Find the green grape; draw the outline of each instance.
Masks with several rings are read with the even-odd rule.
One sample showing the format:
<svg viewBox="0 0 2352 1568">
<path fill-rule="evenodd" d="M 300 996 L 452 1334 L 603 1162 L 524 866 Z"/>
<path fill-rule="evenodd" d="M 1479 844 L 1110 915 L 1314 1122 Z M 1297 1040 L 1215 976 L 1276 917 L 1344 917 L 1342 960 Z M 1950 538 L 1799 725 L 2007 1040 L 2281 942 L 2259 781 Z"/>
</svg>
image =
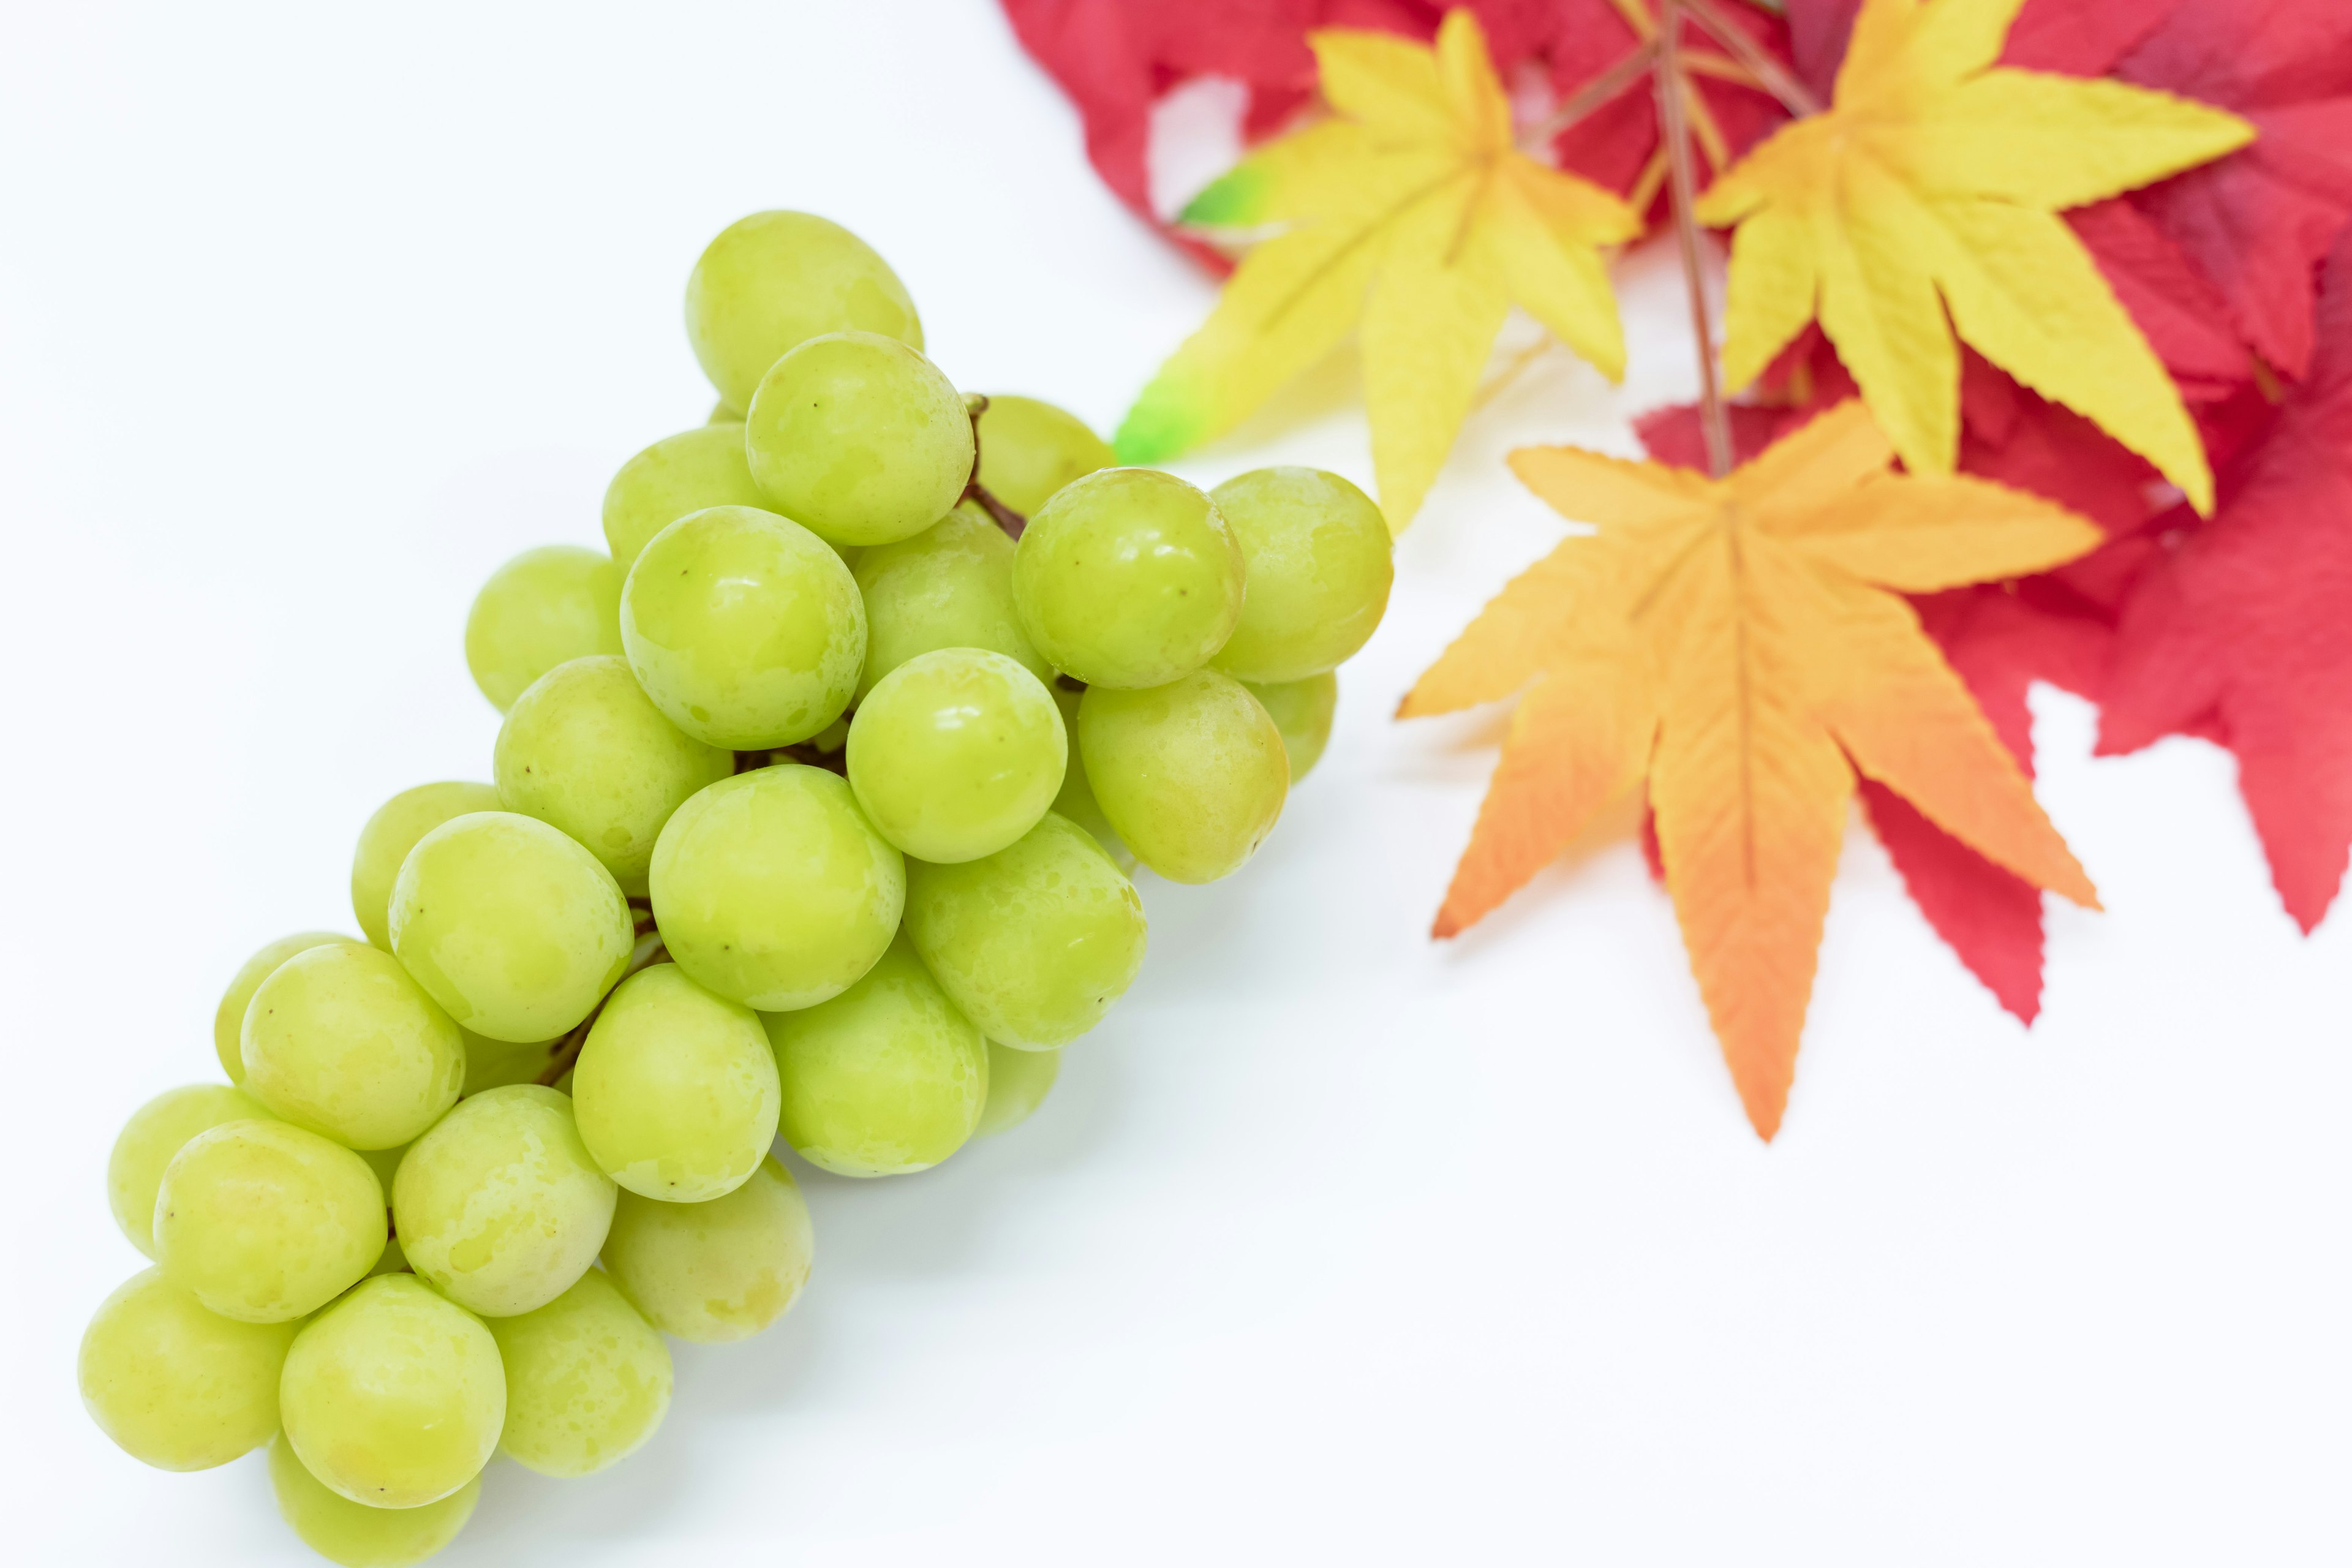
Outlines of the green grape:
<svg viewBox="0 0 2352 1568">
<path fill-rule="evenodd" d="M 1054 405 L 1017 395 L 991 395 L 977 421 L 981 484 L 1005 505 L 1025 516 L 1036 512 L 1051 496 L 1073 480 L 1117 463 L 1115 453 L 1083 421 Z"/>
<path fill-rule="evenodd" d="M 264 980 L 282 963 L 298 953 L 327 943 L 352 942 L 352 938 L 336 932 L 309 931 L 279 939 L 258 950 L 239 968 L 217 1006 L 214 1022 L 216 1056 L 232 1083 L 242 1084 L 244 1071 L 241 1056 L 241 1029 L 246 1008 Z"/>
<path fill-rule="evenodd" d="M 623 658 L 602 656 L 568 662 L 550 671 L 516 700 L 499 731 L 494 752 L 494 775 L 504 809 L 538 818 L 563 832 L 596 856 L 627 892 L 643 893 L 654 844 L 667 818 L 697 790 L 733 773 L 733 755 L 678 731 L 645 695 Z"/>
<path fill-rule="evenodd" d="M 1137 864 L 1134 855 L 1120 839 L 1099 806 L 1085 772 L 1080 750 L 1074 741 L 1083 690 L 1073 691 L 1058 680 L 1050 688 L 1063 718 L 1066 735 L 1074 738 L 1067 747 L 1067 759 L 1063 782 L 1050 810 L 1089 832 L 1121 870 L 1131 874 Z"/>
<path fill-rule="evenodd" d="M 864 551 L 856 570 L 867 623 L 866 658 L 855 698 L 859 704 L 880 679 L 911 658 L 945 647 L 983 647 L 1012 658 L 1045 683 L 1055 674 L 1024 631 L 1011 588 L 1015 545 L 994 522 L 969 506 L 958 508 L 913 538 Z"/>
<path fill-rule="evenodd" d="M 618 884 L 599 860 L 563 833 L 530 816 L 486 811 L 452 819 L 423 837 L 403 864 L 389 908 L 393 951 L 410 973 L 463 1027 L 507 1041 L 543 1040 L 560 1036 L 580 1022 L 625 972 L 635 940 L 633 919 Z"/>
<path fill-rule="evenodd" d="M 1293 787 L 1307 775 L 1322 755 L 1331 732 L 1338 694 L 1336 674 L 1328 671 L 1301 679 L 1270 684 L 1242 682 L 1274 721 L 1281 735 L 1288 761 L 1290 783 Z"/>
<path fill-rule="evenodd" d="M 394 885 L 407 854 L 425 834 L 458 816 L 502 809 L 499 794 L 493 784 L 467 782 L 440 782 L 415 786 L 394 796 L 372 816 L 360 835 L 350 878 L 354 913 L 370 942 L 384 952 L 392 951 L 387 909 Z"/>
<path fill-rule="evenodd" d="M 478 688 L 502 711 L 545 671 L 575 658 L 623 651 L 618 616 L 624 570 L 605 554 L 579 547 L 555 545 L 530 550 L 503 564 L 484 584 L 469 611 L 465 632 L 466 658 Z"/>
<path fill-rule="evenodd" d="M 200 1470 L 227 1463 L 268 1440 L 277 1427 L 279 1372 L 296 1331 L 293 1322 L 251 1323 L 215 1314 L 158 1267 L 134 1275 L 100 1304 L 79 1344 L 78 1379 L 84 1405 L 105 1434 L 132 1457 L 152 1467 L 175 1471 Z"/>
<path fill-rule="evenodd" d="M 1356 487 L 1335 474 L 1304 467 L 1278 467 L 1246 472 L 1218 486 L 1212 496 L 1247 562 L 1247 595 L 1239 624 L 1211 662 L 1215 668 L 1247 682 L 1288 682 L 1328 671 L 1358 651 L 1376 630 L 1386 607 L 1392 579 L 1391 534 L 1378 507 Z"/>
<path fill-rule="evenodd" d="M 575 1123 L 572 1102 L 549 1087 L 517 1085 L 491 1089 L 465 1100 L 415 1143 L 401 1163 L 392 1189 L 394 1226 L 410 1268 L 462 1307 L 486 1317 L 514 1315 L 544 1305 L 571 1286 L 594 1262 L 614 1212 L 615 1188 L 592 1159 Z"/>
<path fill-rule="evenodd" d="M 763 1016 L 782 1083 L 782 1133 L 798 1154 L 826 1170 L 849 1176 L 880 1176 L 921 1171 L 949 1157 L 971 1136 L 989 1093 L 991 1059 L 980 1031 L 950 1002 L 902 933 L 870 971 L 843 994 L 810 1009 Z"/>
<path fill-rule="evenodd" d="M 1009 1130 L 1026 1121 L 1045 1100 L 1057 1079 L 1061 1056 L 1058 1050 L 1015 1050 L 992 1042 L 989 1046 L 988 1097 L 974 1134 L 985 1138 Z"/>
<path fill-rule="evenodd" d="M 288 1441 L 281 1437 L 269 1447 L 268 1471 L 280 1514 L 302 1542 L 320 1555 L 345 1568 L 405 1568 L 425 1562 L 450 1544 L 469 1521 L 480 1495 L 478 1476 L 447 1496 L 419 1507 L 398 1509 L 374 1507 L 352 1500 L 328 1489 L 306 1469 Z"/>
<path fill-rule="evenodd" d="M 575 1063 L 572 1097 L 585 1149 L 619 1186 L 645 1196 L 684 1204 L 713 1200 L 747 1181 L 774 1141 L 778 1113 L 778 1074 L 758 1016 L 751 1008 L 704 989 L 675 963 L 653 965 L 623 982 L 602 1010 Z"/>
<path fill-rule="evenodd" d="M 728 415 L 722 404 L 708 424 L 659 440 L 631 458 L 610 482 L 603 502 L 603 528 L 613 560 L 625 574 L 648 542 L 676 519 L 717 505 L 763 508 L 769 505 L 751 475 L 745 452 L 740 414 Z"/>
<path fill-rule="evenodd" d="M 1145 688 L 1161 685 L 1201 667 L 1222 647 L 1238 622 L 1244 604 L 1244 562 L 1241 550 L 1208 496 L 1171 475 L 1143 468 L 1111 468 L 1093 473 L 1063 488 L 1031 519 L 1017 546 L 1013 583 L 1019 614 L 1033 644 L 1057 668 L 1091 686 Z"/>
<path fill-rule="evenodd" d="M 688 976 L 710 991 L 764 1012 L 811 1006 L 844 991 L 880 956 L 898 925 L 907 891 L 905 860 L 867 822 L 845 780 L 822 769 L 786 763 L 746 773 L 705 788 L 673 816 L 657 843 L 650 877 L 653 910 L 668 952 Z"/>
<path fill-rule="evenodd" d="M 1054 1048 L 1091 1029 L 1132 982 L 1142 963 L 1147 933 L 1143 909 L 1132 885 L 1087 832 L 1050 812 L 1022 840 L 994 855 L 958 865 L 911 864 L 906 908 L 907 930 L 924 963 L 951 1000 L 992 1040 L 1022 1049 Z"/>
<path fill-rule="evenodd" d="M 190 1139 L 166 1165 L 156 1198 L 153 1223 L 154 1256 L 173 1279 L 215 1312 L 248 1322 L 280 1322 L 312 1312 L 364 1277 L 386 1244 L 383 1194 L 372 1170 L 359 1155 L 316 1134 L 279 1121 L 241 1121 L 218 1125 Z"/>
<path fill-rule="evenodd" d="M 602 1271 L 592 1268 L 558 1299 L 526 1314 L 492 1320 L 488 1324 L 500 1349 L 509 1400 L 499 1447 L 511 1458 L 538 1473 L 564 1479 L 590 1475 L 626 1458 L 653 1435 L 667 1410 L 673 1388 L 673 1365 L 666 1343 Z"/>
<path fill-rule="evenodd" d="M 621 621 L 630 668 L 656 708 L 684 732 L 712 746 L 758 751 L 790 744 L 819 732 L 841 714 L 855 691 L 865 648 L 865 614 L 855 579 L 840 558 L 810 531 L 772 513 L 744 507 L 719 507 L 680 518 L 647 544 L 630 572 Z"/>
<path fill-rule="evenodd" d="M 155 1257 L 152 1231 L 156 1196 L 165 1169 L 182 1147 L 198 1133 L 236 1120 L 273 1120 L 268 1110 L 240 1089 L 223 1085 L 197 1084 L 170 1089 L 145 1103 L 126 1121 L 110 1152 L 107 1178 L 110 1205 L 120 1229 L 144 1256 Z"/>
<path fill-rule="evenodd" d="M 877 545 L 905 539 L 931 526 L 957 502 L 973 472 L 971 416 L 953 385 L 919 350 L 891 337 L 850 330 L 812 337 L 786 353 L 766 372 L 747 412 L 745 437 L 751 471 L 774 508 L 829 541 L 849 545 Z"/>
<path fill-rule="evenodd" d="M 1214 880 L 1238 869 L 1255 853 L 1279 816 L 1289 784 L 1288 763 L 1281 732 L 1264 707 L 1237 681 L 1214 670 L 1200 670 L 1165 686 L 1134 692 L 1091 688 L 1081 703 L 1077 740 L 1096 797 L 1114 827 L 1144 865 L 1171 880 L 1196 884 Z"/>
<path fill-rule="evenodd" d="M 715 1343 L 743 1340 L 767 1328 L 789 1309 L 807 1279 L 813 1254 L 813 1233 L 808 1209 L 793 1177 L 771 1155 L 743 1184 L 721 1197 L 701 1204 L 671 1204 L 623 1192 L 603 1258 L 615 1284 L 655 1328 L 688 1342 Z"/>
<path fill-rule="evenodd" d="M 404 1146 L 431 1125 L 457 1100 L 467 1068 L 459 1028 L 393 956 L 369 946 L 338 942 L 311 949 L 280 965 L 255 994 L 244 1023 L 242 1049 L 247 1088 L 278 1117 L 358 1150 Z"/>
<path fill-rule="evenodd" d="M 790 211 L 766 211 L 740 219 L 714 239 L 695 266 L 687 289 L 687 325 L 694 353 L 727 406 L 745 410 L 770 365 L 804 339 L 847 328 L 884 334 L 920 350 L 924 335 L 913 304 L 901 282 L 879 256 L 851 232 L 819 216 Z"/>
<path fill-rule="evenodd" d="M 536 1083 L 551 1060 L 560 1040 L 513 1042 L 493 1040 L 461 1029 L 467 1054 L 467 1074 L 460 1096 L 469 1097 L 491 1089 L 509 1085 Z"/>
<path fill-rule="evenodd" d="M 1017 662 L 1001 654 L 977 648 L 950 648 L 923 654 L 901 665 L 877 684 L 857 710 L 847 741 L 846 775 L 867 818 L 881 835 L 907 855 L 941 863 L 972 859 L 1004 847 L 1028 831 L 1050 805 L 1064 780 L 1069 748 L 1061 715 L 1046 688 Z"/>
<path fill-rule="evenodd" d="M 497 1343 L 479 1319 L 439 1295 L 414 1274 L 395 1274 L 369 1279 L 301 1328 L 287 1355 L 278 1394 L 286 1437 L 303 1468 L 335 1494 L 375 1508 L 403 1510 L 422 1507 L 456 1494 L 478 1474 L 495 1451 L 506 1411 L 505 1382 Z"/>
</svg>

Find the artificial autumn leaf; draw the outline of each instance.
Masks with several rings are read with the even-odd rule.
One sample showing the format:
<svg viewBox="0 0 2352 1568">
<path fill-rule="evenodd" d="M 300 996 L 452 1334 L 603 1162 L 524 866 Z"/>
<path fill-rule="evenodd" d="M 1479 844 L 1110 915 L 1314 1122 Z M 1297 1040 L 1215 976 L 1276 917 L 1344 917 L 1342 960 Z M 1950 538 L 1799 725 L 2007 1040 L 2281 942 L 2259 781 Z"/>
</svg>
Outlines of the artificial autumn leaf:
<svg viewBox="0 0 2352 1568">
<path fill-rule="evenodd" d="M 2312 306 L 2316 267 L 2352 214 L 2352 8 L 2340 0 L 2188 0 L 2116 68 L 2120 79 L 2218 104 L 2242 115 L 2260 133 L 2250 147 L 2145 192 L 2134 199 L 2200 268 L 2228 300 L 2232 319 L 2256 353 L 2291 378 L 2305 374 L 2313 353 Z"/>
<path fill-rule="evenodd" d="M 1522 885 L 1619 794 L 1646 783 L 1669 890 L 1720 1045 L 1752 1124 L 1767 1139 L 1778 1129 L 1790 1081 L 1829 893 L 1857 773 L 1887 785 L 1978 852 L 2032 883 L 2094 905 L 2092 886 L 2033 800 L 2025 777 L 1899 596 L 2042 570 L 2096 543 L 2097 530 L 2049 503 L 1973 479 L 1888 473 L 1894 448 L 1858 403 L 1814 419 L 1723 479 L 1559 447 L 1515 452 L 1514 471 L 1564 516 L 1599 525 L 1595 535 L 1571 537 L 1499 594 L 1415 686 L 1400 714 L 1440 713 L 1525 692 L 1480 816 L 1434 927 L 1441 937 L 1464 930 Z"/>
<path fill-rule="evenodd" d="M 1856 20 L 1830 110 L 1784 127 L 1712 185 L 1696 207 L 1703 222 L 1737 227 L 1730 268 L 1725 362 L 1733 384 L 1748 383 L 1815 315 L 1910 468 L 1949 473 L 1958 455 L 1958 336 L 2041 395 L 2079 411 L 2147 458 L 2200 507 L 2210 510 L 2212 481 L 2194 425 L 2156 356 L 2058 212 L 2116 195 L 2242 146 L 2253 132 L 2233 115 L 2141 89 L 1994 66 L 2021 0 L 1866 0 Z"/>
<path fill-rule="evenodd" d="M 1623 344 L 1614 300 L 1596 247 L 1635 234 L 1639 220 L 1616 196 L 1537 163 L 1514 146 L 1510 113 L 1475 20 L 1461 10 L 1447 15 L 1433 50 L 1381 34 L 1334 30 L 1312 35 L 1325 95 L 1340 117 L 1271 144 L 1204 190 L 1182 215 L 1185 223 L 1210 227 L 1281 226 L 1241 262 L 1207 322 L 1171 356 L 1128 414 L 1115 442 L 1124 462 L 1157 462 L 1227 429 L 1360 324 L 1365 390 L 1381 500 L 1393 527 L 1409 521 L 1450 450 L 1509 303 L 1516 300 L 1558 338 L 1614 379 L 1622 372 Z"/>
<path fill-rule="evenodd" d="M 2069 580 L 2116 556 L 2112 545 L 2028 582 L 1960 588 L 1914 600 L 1923 625 L 2028 776 L 2033 772 L 2027 691 L 2037 679 L 2095 697 L 2110 645 L 2120 587 Z M 1857 792 L 1864 813 L 1923 917 L 2004 1008 L 2029 1025 L 2039 1012 L 2042 978 L 2043 931 L 2041 891 L 1948 833 L 1887 787 L 1864 778 Z M 2137 529 L 2151 512 L 2145 492 L 2153 471 L 2080 417 L 2035 397 L 1971 354 L 1964 360 L 1962 471 L 2052 500 L 2115 534 Z M 1820 399 L 1849 397 L 1853 385 L 1824 344 L 1805 374 L 1813 398 L 1780 406 L 1733 405 L 1734 452 L 1744 460 L 1823 412 Z M 1667 463 L 1700 467 L 1704 451 L 1697 408 L 1688 405 L 1662 409 L 1635 421 L 1636 431 L 1654 458 Z"/>
<path fill-rule="evenodd" d="M 2007 67 L 2081 76 L 2104 76 L 2130 49 L 2156 29 L 2178 0 L 2024 0 L 2007 33 L 1998 63 Z M 1785 11 L 1792 59 L 1799 76 L 1825 97 L 1831 89 L 1863 0 L 1786 0 Z"/>
<path fill-rule="evenodd" d="M 1190 0 L 1180 5 L 1151 0 L 1002 0 L 1006 16 L 1021 45 L 1057 82 L 1081 114 L 1089 160 L 1107 186 L 1137 216 L 1153 223 L 1148 168 L 1153 106 L 1171 86 L 1195 78 L 1213 77 L 1240 83 L 1247 94 L 1244 133 L 1256 138 L 1275 129 L 1313 97 L 1316 68 L 1305 37 L 1315 26 L 1343 26 L 1426 34 L 1431 25 L 1417 0 Z M 1202 258 L 1216 260 L 1214 251 L 1196 246 Z"/>
<path fill-rule="evenodd" d="M 2128 752 L 2172 731 L 2200 730 L 2221 736 L 2238 759 L 2240 783 L 2285 909 L 2307 932 L 2320 922 L 2341 886 L 2352 841 L 2352 230 L 2346 231 L 2326 263 L 2318 305 L 2316 343 L 2306 381 L 2290 392 L 2270 432 L 2224 471 L 2225 500 L 2220 513 L 2140 580 L 2122 616 L 2116 660 L 2104 695 L 2100 752 Z"/>
</svg>

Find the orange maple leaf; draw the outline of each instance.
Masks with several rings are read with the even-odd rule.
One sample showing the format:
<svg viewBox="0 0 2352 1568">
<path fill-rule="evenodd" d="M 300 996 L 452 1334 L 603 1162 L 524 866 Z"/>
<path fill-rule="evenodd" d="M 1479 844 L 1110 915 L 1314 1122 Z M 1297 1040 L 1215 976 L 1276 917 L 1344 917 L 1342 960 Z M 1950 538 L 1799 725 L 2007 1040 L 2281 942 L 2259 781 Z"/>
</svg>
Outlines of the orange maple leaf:
<svg viewBox="0 0 2352 1568">
<path fill-rule="evenodd" d="M 1599 527 L 1570 538 L 1505 588 L 1407 694 L 1400 717 L 1442 713 L 1524 692 L 1473 835 L 1433 927 L 1449 937 L 1483 917 L 1552 858 L 1603 808 L 1646 781 L 1670 894 L 1713 1026 L 1752 1125 L 1770 1140 L 1785 1108 L 1856 771 L 1900 793 L 1945 830 L 2026 880 L 2095 909 L 2094 887 L 2037 805 L 2019 767 L 1900 596 L 2047 570 L 2098 544 L 2097 529 L 2052 503 L 1979 479 L 1890 473 L 1891 445 L 1858 402 L 1822 415 L 1724 479 L 1562 447 L 1519 449 L 1510 462 L 1521 479 L 1561 514 Z"/>
</svg>

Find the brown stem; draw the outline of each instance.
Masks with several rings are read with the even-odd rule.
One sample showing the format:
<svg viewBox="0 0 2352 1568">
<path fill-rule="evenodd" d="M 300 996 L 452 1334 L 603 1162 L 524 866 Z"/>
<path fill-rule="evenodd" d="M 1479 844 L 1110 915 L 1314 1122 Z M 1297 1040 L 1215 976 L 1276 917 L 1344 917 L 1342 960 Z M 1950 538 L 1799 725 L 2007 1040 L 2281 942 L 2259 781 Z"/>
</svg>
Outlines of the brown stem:
<svg viewBox="0 0 2352 1568">
<path fill-rule="evenodd" d="M 1672 212 L 1693 324 L 1701 381 L 1701 416 L 1711 473 L 1720 479 L 1732 471 L 1734 453 L 1727 414 L 1718 380 L 1700 263 L 1699 228 L 1695 215 L 1695 182 L 1685 96 L 1685 83 L 1679 55 L 1680 10 L 1693 0 L 1660 0 L 1657 60 L 1655 80 L 1661 125 L 1666 146 Z"/>
<path fill-rule="evenodd" d="M 1655 39 L 1642 42 L 1578 89 L 1549 116 L 1517 138 L 1521 149 L 1539 153 L 1559 135 L 1630 88 L 1651 66 L 1657 51 Z"/>
<path fill-rule="evenodd" d="M 551 1047 L 549 1059 L 535 1080 L 541 1086 L 552 1087 L 573 1067 L 593 1027 L 613 994 L 610 990 L 578 1025 Z M 641 939 L 630 960 L 624 979 L 655 964 L 673 962 L 656 931 L 651 932 L 649 942 Z"/>
<path fill-rule="evenodd" d="M 1791 115 L 1801 117 L 1821 113 L 1824 106 L 1814 93 L 1717 7 L 1715 0 L 1672 0 L 1668 8 L 1679 7 L 1752 75 L 1758 85 L 1780 100 Z"/>
<path fill-rule="evenodd" d="M 973 456 L 971 470 L 966 486 L 959 500 L 969 500 L 976 501 L 1008 537 L 1018 542 L 1025 528 L 1027 519 L 990 492 L 981 482 L 981 443 L 980 418 L 989 406 L 989 399 L 983 395 L 972 394 L 965 398 L 972 428 Z"/>
</svg>

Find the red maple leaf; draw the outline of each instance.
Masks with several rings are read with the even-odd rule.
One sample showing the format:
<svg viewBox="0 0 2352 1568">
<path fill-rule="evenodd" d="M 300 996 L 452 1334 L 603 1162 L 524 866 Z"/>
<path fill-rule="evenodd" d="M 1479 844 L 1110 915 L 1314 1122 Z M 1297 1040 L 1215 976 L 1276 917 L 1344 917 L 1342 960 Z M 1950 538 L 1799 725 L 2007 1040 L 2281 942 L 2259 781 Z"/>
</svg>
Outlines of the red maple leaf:
<svg viewBox="0 0 2352 1568">
<path fill-rule="evenodd" d="M 2240 783 L 2285 909 L 2307 932 L 2319 922 L 2340 888 L 2352 844 L 2352 230 L 2346 231 L 2325 263 L 2307 380 L 2290 392 L 2267 434 L 2221 473 L 2221 505 L 2211 522 L 2182 537 L 2138 583 L 2126 605 L 2104 697 L 2101 752 L 2135 751 L 2168 732 L 2200 731 L 2220 737 L 2237 756 Z"/>
<path fill-rule="evenodd" d="M 2121 79 L 2220 105 L 2252 121 L 2260 133 L 2251 146 L 2136 195 L 2132 199 L 2206 273 L 2228 304 L 2234 325 L 2263 360 L 2292 378 L 2305 375 L 2313 356 L 2312 308 L 2315 269 L 2352 214 L 2352 8 L 2339 0 L 2185 0 L 2116 68 Z"/>
</svg>

